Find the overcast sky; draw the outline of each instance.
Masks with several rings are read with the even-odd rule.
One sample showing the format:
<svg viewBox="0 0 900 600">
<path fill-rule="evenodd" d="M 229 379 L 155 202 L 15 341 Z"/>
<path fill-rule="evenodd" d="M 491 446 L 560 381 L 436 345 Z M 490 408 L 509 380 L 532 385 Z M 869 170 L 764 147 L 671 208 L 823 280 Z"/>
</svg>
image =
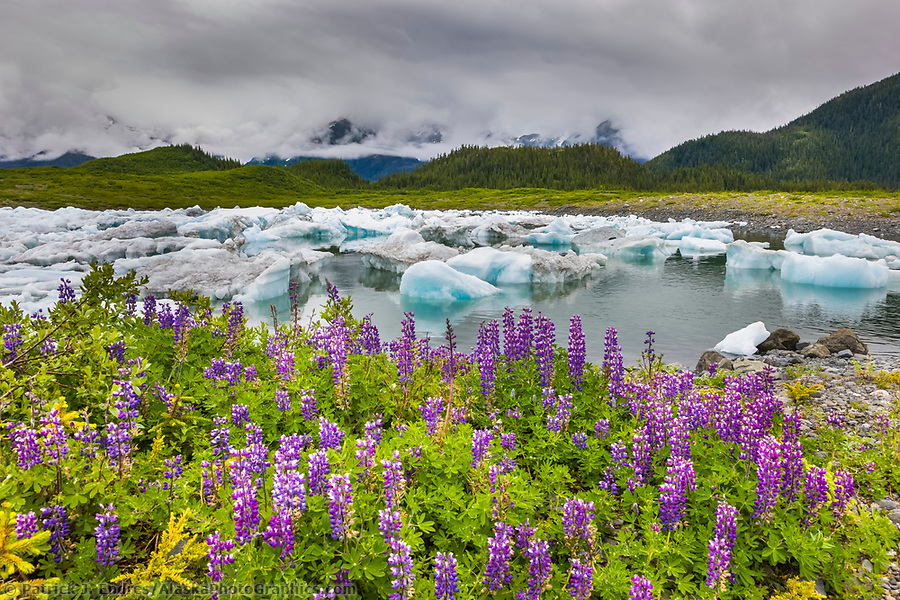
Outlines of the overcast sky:
<svg viewBox="0 0 900 600">
<path fill-rule="evenodd" d="M 309 152 L 309 140 L 340 116 L 380 133 L 363 149 L 342 148 L 331 151 L 346 154 L 377 151 L 429 157 L 462 144 L 494 143 L 531 132 L 549 136 L 588 135 L 607 118 L 618 128 L 628 152 L 649 158 L 685 140 L 728 129 L 767 130 L 790 121 L 844 91 L 876 81 L 900 71 L 900 3 L 895 0 L 232 0 L 0 0 L 0 155 L 12 158 L 77 149 L 101 157 L 168 143 L 197 143 L 207 150 L 244 160 L 271 153 L 288 156 Z M 409 135 L 441 130 L 442 144 L 409 145 Z"/>
</svg>

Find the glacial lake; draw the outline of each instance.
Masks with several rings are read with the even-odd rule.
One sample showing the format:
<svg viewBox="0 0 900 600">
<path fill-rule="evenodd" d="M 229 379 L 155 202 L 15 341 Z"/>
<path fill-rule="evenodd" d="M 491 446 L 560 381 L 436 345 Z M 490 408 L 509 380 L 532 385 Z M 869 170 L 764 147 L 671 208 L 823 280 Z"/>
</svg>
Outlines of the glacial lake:
<svg viewBox="0 0 900 600">
<path fill-rule="evenodd" d="M 505 307 L 512 307 L 518 315 L 525 306 L 554 320 L 557 344 L 566 347 L 571 315 L 580 314 L 587 343 L 588 360 L 602 362 L 606 328 L 615 326 L 627 365 L 639 361 L 648 329 L 654 331 L 654 348 L 669 362 L 679 362 L 692 368 L 703 351 L 712 348 L 728 334 L 759 320 L 771 331 L 782 326 L 794 330 L 803 341 L 813 341 L 842 327 L 851 327 L 868 345 L 871 353 L 900 353 L 900 289 L 843 289 L 801 285 L 783 282 L 776 271 L 726 269 L 725 255 L 689 259 L 676 254 L 661 262 L 644 263 L 610 259 L 604 267 L 579 283 L 562 286 L 501 286 L 502 294 L 478 300 L 441 304 L 413 300 L 399 294 L 400 275 L 367 268 L 358 254 L 346 253 L 334 256 L 311 283 L 301 289 L 300 300 L 303 305 L 303 324 L 319 312 L 326 299 L 325 279 L 335 285 L 343 297 L 350 294 L 357 318 L 371 313 L 384 341 L 398 337 L 405 311 L 415 314 L 417 336 L 430 335 L 433 347 L 445 343 L 446 318 L 450 319 L 461 350 L 470 351 L 482 322 L 501 318 Z M 287 293 L 270 304 L 245 307 L 253 320 L 271 322 L 271 304 L 275 305 L 282 323 L 289 318 L 290 300 Z"/>
</svg>

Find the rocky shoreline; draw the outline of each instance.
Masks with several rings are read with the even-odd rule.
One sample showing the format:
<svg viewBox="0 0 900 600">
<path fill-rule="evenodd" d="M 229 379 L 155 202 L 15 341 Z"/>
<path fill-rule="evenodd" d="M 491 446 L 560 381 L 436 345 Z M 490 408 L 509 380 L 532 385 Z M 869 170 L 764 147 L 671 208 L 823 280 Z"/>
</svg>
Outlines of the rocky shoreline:
<svg viewBox="0 0 900 600">
<path fill-rule="evenodd" d="M 698 208 L 678 207 L 644 207 L 628 204 L 607 208 L 593 208 L 573 206 L 560 207 L 547 212 L 551 214 L 582 214 L 606 216 L 635 214 L 657 222 L 664 222 L 670 219 L 676 220 L 691 219 L 698 221 L 727 221 L 733 223 L 729 228 L 739 237 L 765 237 L 782 238 L 789 229 L 804 233 L 825 228 L 837 230 L 856 235 L 863 233 L 887 239 L 900 240 L 900 213 L 890 213 L 898 216 L 851 215 L 831 214 L 823 217 L 811 215 L 803 216 L 791 216 L 777 211 L 765 212 L 756 212 L 733 208 L 711 207 Z"/>
<path fill-rule="evenodd" d="M 702 355 L 695 370 L 699 372 L 707 371 L 712 363 L 718 368 L 739 372 L 757 372 L 768 369 L 778 384 L 777 396 L 787 411 L 801 411 L 801 436 L 817 439 L 823 428 L 840 428 L 844 433 L 854 436 L 857 443 L 870 447 L 876 443 L 885 427 L 896 429 L 898 425 L 896 416 L 900 408 L 900 375 L 893 381 L 885 382 L 885 374 L 900 373 L 900 355 L 870 355 L 866 347 L 850 329 L 843 329 L 816 341 L 803 343 L 788 330 L 777 330 L 758 347 L 755 355 L 729 358 L 711 350 Z M 857 489 L 855 511 L 881 512 L 900 529 L 900 498 L 895 490 L 894 497 L 866 497 L 864 492 Z M 890 552 L 890 564 L 878 578 L 882 594 L 875 596 L 888 600 L 900 600 L 900 563 L 897 548 Z M 785 383 L 797 382 L 812 391 L 808 400 L 792 400 Z M 860 580 L 875 567 L 865 558 L 859 567 Z M 820 579 L 815 584 L 820 593 L 825 594 L 824 583 Z M 782 342 L 773 347 L 773 338 Z"/>
</svg>

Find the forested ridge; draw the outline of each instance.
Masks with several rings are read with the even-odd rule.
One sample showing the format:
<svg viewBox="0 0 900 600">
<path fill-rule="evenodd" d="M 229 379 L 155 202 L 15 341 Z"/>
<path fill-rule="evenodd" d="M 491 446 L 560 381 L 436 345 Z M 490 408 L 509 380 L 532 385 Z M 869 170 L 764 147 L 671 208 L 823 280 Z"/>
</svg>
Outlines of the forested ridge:
<svg viewBox="0 0 900 600">
<path fill-rule="evenodd" d="M 883 187 L 900 188 L 900 73 L 876 83 L 847 92 L 824 104 L 810 113 L 783 126 L 764 133 L 728 131 L 683 143 L 648 162 L 647 166 L 655 173 L 662 174 L 678 169 L 715 165 L 788 182 L 807 180 L 831 180 L 836 182 L 871 181 Z"/>
</svg>

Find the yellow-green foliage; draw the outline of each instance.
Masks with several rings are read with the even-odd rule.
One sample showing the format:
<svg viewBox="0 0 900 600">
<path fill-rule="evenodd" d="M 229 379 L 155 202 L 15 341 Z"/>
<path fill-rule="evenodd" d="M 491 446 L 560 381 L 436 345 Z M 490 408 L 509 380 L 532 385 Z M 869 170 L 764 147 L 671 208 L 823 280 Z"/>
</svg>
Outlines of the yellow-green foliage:
<svg viewBox="0 0 900 600">
<path fill-rule="evenodd" d="M 184 586 L 190 587 L 196 584 L 187 574 L 197 567 L 197 562 L 207 554 L 207 544 L 196 536 L 185 530 L 185 525 L 192 512 L 188 509 L 178 518 L 171 514 L 167 530 L 163 534 L 156 548 L 147 562 L 135 568 L 132 572 L 115 578 L 113 582 L 126 581 L 135 586 L 148 586 L 157 582 L 171 581 Z"/>
<path fill-rule="evenodd" d="M 35 566 L 23 557 L 39 555 L 47 550 L 50 535 L 50 531 L 43 531 L 28 539 L 20 540 L 15 536 L 15 513 L 0 510 L 0 580 L 5 580 L 17 573 L 27 575 L 35 571 Z M 11 505 L 4 502 L 3 507 L 8 509 Z"/>
<path fill-rule="evenodd" d="M 874 377 L 876 385 L 880 389 L 887 389 L 887 388 L 900 385 L 900 371 L 891 371 L 879 370 Z"/>
<path fill-rule="evenodd" d="M 814 383 L 807 384 L 802 381 L 797 381 L 795 382 L 783 382 L 787 395 L 795 402 L 807 402 L 810 400 L 813 393 L 821 391 L 824 387 L 820 384 Z"/>
<path fill-rule="evenodd" d="M 770 600 L 818 600 L 826 597 L 816 592 L 814 582 L 810 581 L 801 581 L 797 578 L 792 578 L 786 582 L 786 591 L 771 597 Z"/>
</svg>

